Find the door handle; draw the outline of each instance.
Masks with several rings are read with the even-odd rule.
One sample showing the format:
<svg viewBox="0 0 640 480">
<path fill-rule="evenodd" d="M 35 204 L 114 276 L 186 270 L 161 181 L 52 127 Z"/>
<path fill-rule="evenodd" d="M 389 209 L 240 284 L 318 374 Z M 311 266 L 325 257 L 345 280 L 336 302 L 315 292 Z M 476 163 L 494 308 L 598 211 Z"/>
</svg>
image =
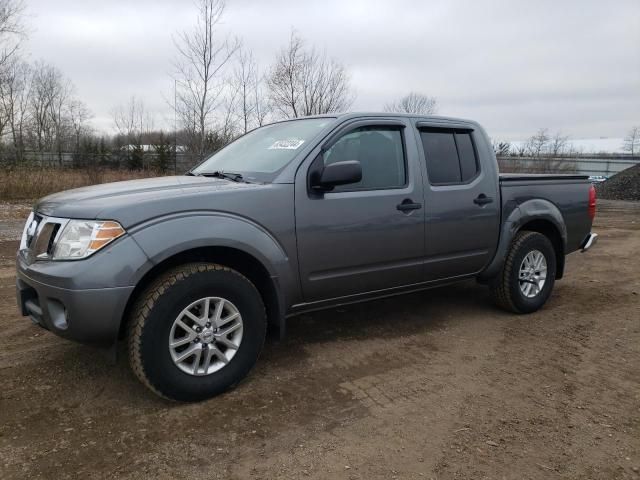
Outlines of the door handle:
<svg viewBox="0 0 640 480">
<path fill-rule="evenodd" d="M 484 194 L 480 194 L 478 197 L 473 200 L 474 203 L 480 206 L 491 203 L 493 202 L 493 198 L 489 197 L 488 196 Z"/>
<path fill-rule="evenodd" d="M 422 204 L 420 203 L 415 203 L 410 199 L 405 199 L 401 203 L 397 205 L 397 210 L 404 212 L 415 210 L 422 208 Z"/>
</svg>

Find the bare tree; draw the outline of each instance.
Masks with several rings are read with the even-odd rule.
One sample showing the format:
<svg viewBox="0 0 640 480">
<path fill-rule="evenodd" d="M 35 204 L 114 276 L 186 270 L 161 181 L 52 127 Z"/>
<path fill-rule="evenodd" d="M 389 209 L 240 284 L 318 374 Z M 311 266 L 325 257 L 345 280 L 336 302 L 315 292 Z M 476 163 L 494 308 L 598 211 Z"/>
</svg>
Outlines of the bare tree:
<svg viewBox="0 0 640 480">
<path fill-rule="evenodd" d="M 437 99 L 417 92 L 411 92 L 400 99 L 388 104 L 384 108 L 385 112 L 408 113 L 422 115 L 431 115 L 437 113 L 438 108 Z"/>
<path fill-rule="evenodd" d="M 125 147 L 127 154 L 126 160 L 129 168 L 133 170 L 143 169 L 144 165 L 144 155 L 143 138 L 146 137 L 153 128 L 153 123 L 151 117 L 146 111 L 143 102 L 132 96 L 126 104 L 117 106 L 112 112 L 114 126 L 119 135 L 127 143 Z"/>
<path fill-rule="evenodd" d="M 83 131 L 87 131 L 86 123 L 90 116 L 87 107 L 75 97 L 75 88 L 69 79 L 63 75 L 61 71 L 55 67 L 38 61 L 32 70 L 25 66 L 19 67 L 16 73 L 14 107 L 14 136 L 22 136 L 25 113 L 24 108 L 25 96 L 28 100 L 29 136 L 33 147 L 41 152 L 48 151 L 57 153 L 58 161 L 62 166 L 64 152 L 73 149 L 77 152 L 80 142 L 80 136 Z M 27 76 L 31 71 L 31 78 L 27 89 Z"/>
<path fill-rule="evenodd" d="M 73 99 L 69 102 L 68 109 L 69 118 L 74 137 L 74 150 L 76 153 L 80 151 L 80 142 L 82 137 L 90 133 L 90 128 L 87 122 L 92 116 L 92 114 L 88 107 L 81 101 L 77 99 Z"/>
<path fill-rule="evenodd" d="M 254 93 L 257 80 L 257 74 L 252 52 L 241 48 L 238 52 L 238 57 L 237 65 L 234 72 L 234 83 L 237 87 L 238 91 L 239 114 L 241 119 L 243 133 L 247 133 L 250 128 L 251 120 L 255 112 Z"/>
<path fill-rule="evenodd" d="M 565 154 L 570 147 L 569 142 L 569 136 L 563 135 L 559 132 L 555 132 L 557 133 L 549 139 L 548 153 L 554 156 L 559 156 Z"/>
<path fill-rule="evenodd" d="M 74 149 L 77 153 L 81 136 L 89 131 L 87 122 L 89 118 L 88 108 L 74 96 L 75 88 L 69 79 L 58 69 L 41 61 L 37 62 L 32 66 L 15 56 L 1 68 L 0 85 L 0 126 L 3 130 L 4 136 L 9 138 L 18 161 L 23 160 L 26 149 L 42 152 L 56 152 L 58 161 L 61 166 L 64 159 L 64 152 Z"/>
<path fill-rule="evenodd" d="M 225 0 L 196 0 L 198 11 L 197 23 L 192 30 L 181 33 L 174 40 L 178 53 L 175 63 L 176 73 L 176 108 L 184 129 L 188 131 L 197 143 L 195 147 L 199 156 L 204 156 L 207 132 L 212 128 L 215 120 L 215 112 L 226 84 L 223 70 L 239 47 L 239 42 L 226 37 L 220 39 L 218 30 L 225 7 Z"/>
<path fill-rule="evenodd" d="M 119 105 L 112 110 L 113 123 L 116 131 L 130 144 L 136 146 L 142 145 L 143 136 L 153 129 L 153 122 L 150 116 L 146 110 L 143 102 L 132 95 L 126 104 Z"/>
<path fill-rule="evenodd" d="M 254 115 L 257 126 L 263 126 L 266 122 L 271 112 L 271 108 L 265 88 L 266 80 L 262 74 L 257 80 L 254 86 L 254 91 L 253 93 L 255 110 Z"/>
<path fill-rule="evenodd" d="M 234 138 L 238 136 L 237 105 L 242 103 L 243 99 L 241 98 L 242 90 L 239 85 L 234 88 L 229 88 L 225 96 L 222 100 L 219 107 L 220 111 L 217 130 L 217 135 L 211 136 L 212 141 L 208 141 L 206 146 L 208 151 L 212 152 L 218 150 L 221 146 L 231 142 Z"/>
<path fill-rule="evenodd" d="M 623 150 L 629 152 L 633 156 L 636 152 L 640 151 L 640 127 L 636 126 L 632 128 L 624 139 Z"/>
<path fill-rule="evenodd" d="M 500 157 L 508 156 L 510 155 L 512 146 L 509 142 L 494 142 L 496 141 L 492 142 L 492 146 L 495 154 Z"/>
<path fill-rule="evenodd" d="M 37 62 L 34 67 L 31 85 L 30 100 L 30 105 L 33 127 L 32 135 L 34 138 L 35 147 L 40 151 L 51 149 L 57 131 L 55 120 L 56 115 L 53 111 L 66 99 L 66 91 L 67 85 L 62 73 L 55 67 L 42 62 Z M 60 97 L 65 97 L 61 101 Z"/>
<path fill-rule="evenodd" d="M 0 101 L 2 112 L 2 117 L 10 130 L 11 136 L 11 141 L 16 152 L 17 159 L 21 160 L 24 152 L 25 142 L 25 131 L 30 119 L 29 101 L 31 86 L 31 68 L 28 63 L 22 61 L 14 58 L 2 70 L 2 77 L 0 83 Z"/>
<path fill-rule="evenodd" d="M 69 115 L 69 106 L 72 101 L 73 90 L 74 88 L 70 81 L 60 75 L 57 79 L 54 90 L 52 92 L 52 96 L 48 113 L 51 125 L 52 145 L 57 153 L 59 163 L 62 167 L 62 155 L 66 140 L 71 136 L 72 127 Z"/>
<path fill-rule="evenodd" d="M 237 59 L 237 65 L 234 71 L 234 77 L 231 83 L 237 90 L 237 98 L 239 115 L 242 133 L 246 133 L 253 128 L 264 125 L 266 119 L 269 113 L 269 105 L 264 90 L 265 79 L 261 73 L 251 51 L 242 48 L 238 50 Z M 231 93 L 233 95 L 233 89 Z"/>
<path fill-rule="evenodd" d="M 295 118 L 301 115 L 299 112 L 300 104 L 300 72 L 304 57 L 302 40 L 293 33 L 292 31 L 288 48 L 282 49 L 276 60 L 276 64 L 272 68 L 268 81 L 269 92 L 271 101 L 275 109 L 288 118 Z"/>
<path fill-rule="evenodd" d="M 272 106 L 283 117 L 287 118 L 344 111 L 352 104 L 354 96 L 350 84 L 350 80 L 344 66 L 333 59 L 328 58 L 326 53 L 319 54 L 314 48 L 307 49 L 303 40 L 292 31 L 288 46 L 282 49 L 278 55 L 274 64 L 271 68 L 267 83 Z"/>
<path fill-rule="evenodd" d="M 22 0 L 0 0 L 0 67 L 6 64 L 16 52 L 25 33 L 23 21 L 24 4 Z"/>
<path fill-rule="evenodd" d="M 558 132 L 552 136 L 549 133 L 547 128 L 541 128 L 525 142 L 516 146 L 515 153 L 518 158 L 508 157 L 499 158 L 500 170 L 506 172 L 553 173 L 569 173 L 577 171 L 575 162 L 568 158 L 573 151 L 568 142 L 568 137 L 563 135 Z"/>
<path fill-rule="evenodd" d="M 2 71 L 0 74 L 0 102 L 1 106 L 0 111 L 0 141 L 4 138 L 7 126 L 10 126 L 10 122 L 12 106 L 12 99 L 8 98 L 8 94 L 11 90 L 11 71 Z"/>
<path fill-rule="evenodd" d="M 526 151 L 529 156 L 538 157 L 547 151 L 549 144 L 550 139 L 547 128 L 540 128 L 536 134 L 530 137 L 526 143 Z"/>
<path fill-rule="evenodd" d="M 5 96 L 7 90 L 12 87 L 6 84 L 12 81 L 13 69 L 12 58 L 18 49 L 21 40 L 24 35 L 24 28 L 22 22 L 22 15 L 24 10 L 24 6 L 21 0 L 0 0 L 0 94 L 2 94 L 2 101 L 3 107 L 0 111 L 0 139 L 5 133 L 5 129 L 10 123 L 10 113 L 7 108 Z"/>
</svg>

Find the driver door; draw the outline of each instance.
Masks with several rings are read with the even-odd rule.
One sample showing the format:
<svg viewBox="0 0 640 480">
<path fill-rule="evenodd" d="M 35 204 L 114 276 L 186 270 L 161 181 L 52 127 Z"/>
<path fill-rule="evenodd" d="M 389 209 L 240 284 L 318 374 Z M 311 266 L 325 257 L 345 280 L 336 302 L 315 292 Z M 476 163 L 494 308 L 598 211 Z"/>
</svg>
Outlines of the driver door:
<svg viewBox="0 0 640 480">
<path fill-rule="evenodd" d="M 405 129 L 412 127 L 403 120 L 357 121 L 342 129 L 330 147 L 321 153 L 319 148 L 310 157 L 325 164 L 358 159 L 362 168 L 362 181 L 337 187 L 332 191 L 318 194 L 309 188 L 308 175 L 312 162 L 308 159 L 297 172 L 295 190 L 296 228 L 300 275 L 305 303 L 356 295 L 421 282 L 424 251 L 424 227 L 423 184 L 414 142 L 406 142 Z"/>
</svg>

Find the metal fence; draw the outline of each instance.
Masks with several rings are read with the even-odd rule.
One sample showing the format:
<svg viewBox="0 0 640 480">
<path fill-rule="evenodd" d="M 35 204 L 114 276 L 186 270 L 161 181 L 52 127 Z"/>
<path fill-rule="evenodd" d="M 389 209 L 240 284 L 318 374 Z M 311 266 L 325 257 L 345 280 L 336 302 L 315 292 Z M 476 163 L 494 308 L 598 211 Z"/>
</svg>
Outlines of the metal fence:
<svg viewBox="0 0 640 480">
<path fill-rule="evenodd" d="M 127 168 L 130 164 L 130 152 L 111 152 L 91 154 L 87 153 L 80 154 L 68 152 L 34 152 L 28 151 L 23 153 L 21 158 L 17 158 L 14 152 L 0 152 L 0 167 L 26 165 L 35 167 L 64 168 L 90 168 L 96 166 L 111 168 Z M 170 153 L 164 157 L 165 169 L 170 172 L 183 173 L 200 162 L 199 156 L 184 152 Z M 147 169 L 158 168 L 161 156 L 153 152 L 143 152 L 141 156 L 142 168 Z"/>
<path fill-rule="evenodd" d="M 505 156 L 497 157 L 502 169 L 513 171 L 547 171 L 550 173 L 557 173 L 570 172 L 588 175 L 601 175 L 609 177 L 617 173 L 640 163 L 640 156 L 620 155 L 588 154 L 565 157 L 549 157 L 545 156 L 537 157 Z"/>
<path fill-rule="evenodd" d="M 608 177 L 640 163 L 640 156 L 621 155 L 587 154 L 568 157 L 553 157 L 499 156 L 498 160 L 501 170 L 507 172 L 522 172 L 577 173 L 589 175 L 603 175 Z M 51 152 L 24 152 L 23 156 L 18 160 L 14 152 L 0 152 L 0 166 L 5 169 L 7 166 L 25 164 L 38 167 L 89 168 L 96 165 L 109 168 L 128 168 L 131 154 L 123 151 L 111 152 L 100 154 L 80 154 L 65 152 L 61 153 Z M 195 155 L 183 152 L 173 153 L 164 156 L 164 169 L 169 172 L 184 173 L 198 163 L 200 159 Z M 142 167 L 146 169 L 157 168 L 161 159 L 159 154 L 145 151 L 142 155 Z"/>
</svg>

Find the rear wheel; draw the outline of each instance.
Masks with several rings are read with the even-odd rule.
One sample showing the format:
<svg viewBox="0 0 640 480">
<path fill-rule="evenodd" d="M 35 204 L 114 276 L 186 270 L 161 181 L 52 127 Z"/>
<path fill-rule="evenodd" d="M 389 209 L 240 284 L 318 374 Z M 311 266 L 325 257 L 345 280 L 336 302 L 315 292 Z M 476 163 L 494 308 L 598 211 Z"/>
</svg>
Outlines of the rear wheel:
<svg viewBox="0 0 640 480">
<path fill-rule="evenodd" d="M 554 285 L 556 273 L 556 260 L 554 248 L 547 237 L 537 232 L 521 231 L 516 236 L 510 248 L 504 263 L 501 273 L 489 284 L 495 303 L 502 308 L 518 313 L 531 313 L 541 308 L 549 297 Z"/>
<path fill-rule="evenodd" d="M 133 311 L 129 332 L 129 355 L 133 371 L 144 384 L 160 396 L 179 401 L 197 401 L 212 397 L 226 390 L 244 378 L 256 362 L 264 342 L 266 331 L 265 309 L 259 292 L 248 279 L 236 271 L 220 265 L 207 263 L 193 263 L 178 267 L 163 274 L 141 295 Z"/>
</svg>

